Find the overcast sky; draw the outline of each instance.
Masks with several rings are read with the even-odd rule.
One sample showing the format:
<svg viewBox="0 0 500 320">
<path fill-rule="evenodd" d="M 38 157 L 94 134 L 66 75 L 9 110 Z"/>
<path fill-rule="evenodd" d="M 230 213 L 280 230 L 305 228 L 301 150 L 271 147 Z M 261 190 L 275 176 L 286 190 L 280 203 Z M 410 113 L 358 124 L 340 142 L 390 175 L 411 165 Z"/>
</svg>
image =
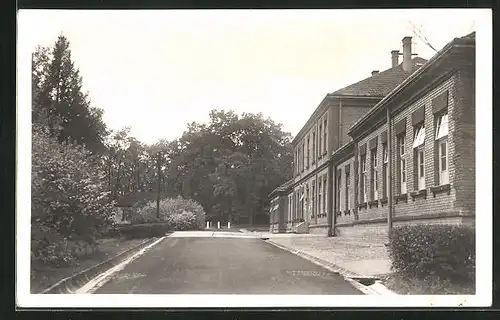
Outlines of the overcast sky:
<svg viewBox="0 0 500 320">
<path fill-rule="evenodd" d="M 402 49 L 401 40 L 404 36 L 414 36 L 414 51 L 427 60 L 435 53 L 413 33 L 410 21 L 421 29 L 433 46 L 439 50 L 455 37 L 461 37 L 477 29 L 478 22 L 476 10 L 434 10 L 399 10 L 298 10 L 152 11 L 57 11 L 39 10 L 21 11 L 18 21 L 27 27 L 23 33 L 32 48 L 38 45 L 52 45 L 62 32 L 69 40 L 73 59 L 83 78 L 84 88 L 88 90 L 94 106 L 104 109 L 104 120 L 112 130 L 131 125 L 133 136 L 144 142 L 153 143 L 162 137 L 170 140 L 181 136 L 189 121 L 206 122 L 210 109 L 232 109 L 238 112 L 260 112 L 282 124 L 286 131 L 296 134 L 326 94 L 370 76 L 372 70 L 384 70 L 391 67 L 390 50 Z"/>
</svg>

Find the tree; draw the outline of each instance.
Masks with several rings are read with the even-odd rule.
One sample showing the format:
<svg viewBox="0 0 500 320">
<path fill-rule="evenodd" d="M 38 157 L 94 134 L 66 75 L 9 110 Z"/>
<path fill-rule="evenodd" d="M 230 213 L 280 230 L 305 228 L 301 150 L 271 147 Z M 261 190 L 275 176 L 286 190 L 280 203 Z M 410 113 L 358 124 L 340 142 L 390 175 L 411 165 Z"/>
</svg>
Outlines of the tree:
<svg viewBox="0 0 500 320">
<path fill-rule="evenodd" d="M 291 135 L 282 131 L 281 126 L 270 119 L 264 118 L 262 114 L 245 113 L 238 117 L 233 111 L 213 110 L 210 114 L 210 122 L 206 124 L 191 123 L 182 137 L 171 146 L 171 162 L 167 167 L 168 175 L 167 184 L 176 186 L 176 190 L 185 197 L 192 197 L 201 203 L 210 217 L 220 220 L 233 222 L 245 218 L 252 224 L 257 217 L 263 221 L 268 195 L 274 188 L 288 180 L 292 173 Z"/>
<path fill-rule="evenodd" d="M 52 48 L 38 46 L 32 56 L 32 64 L 33 122 L 48 126 L 52 134 L 56 135 L 60 141 L 71 141 L 85 146 L 93 152 L 104 152 L 103 140 L 107 134 L 107 130 L 102 118 L 103 114 L 102 110 L 91 106 L 88 94 L 82 91 L 82 78 L 72 59 L 69 41 L 61 34 Z"/>
</svg>

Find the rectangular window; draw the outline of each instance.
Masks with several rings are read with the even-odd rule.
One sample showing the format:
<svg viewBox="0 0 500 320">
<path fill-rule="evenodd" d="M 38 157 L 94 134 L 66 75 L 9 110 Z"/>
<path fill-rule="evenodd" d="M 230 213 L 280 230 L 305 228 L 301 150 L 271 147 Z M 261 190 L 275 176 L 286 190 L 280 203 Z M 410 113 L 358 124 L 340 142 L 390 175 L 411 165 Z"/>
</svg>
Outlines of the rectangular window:
<svg viewBox="0 0 500 320">
<path fill-rule="evenodd" d="M 372 200 L 378 200 L 378 164 L 377 153 L 377 149 L 373 149 L 371 153 L 371 180 Z"/>
<path fill-rule="evenodd" d="M 323 192 L 324 196 L 323 197 L 323 213 L 326 213 L 327 209 L 326 205 L 327 193 L 327 188 L 326 190 L 327 184 L 327 176 L 325 175 L 323 179 Z"/>
<path fill-rule="evenodd" d="M 422 190 L 425 189 L 425 165 L 424 160 L 425 162 L 424 154 L 424 150 L 422 149 L 418 149 L 417 154 L 417 162 L 416 160 L 417 166 L 417 184 L 418 190 Z"/>
<path fill-rule="evenodd" d="M 302 144 L 302 171 L 304 171 L 305 165 L 305 144 Z"/>
<path fill-rule="evenodd" d="M 346 171 L 345 181 L 346 185 L 345 196 L 346 199 L 345 204 L 345 209 L 348 210 L 350 209 L 350 172 L 348 171 Z"/>
<path fill-rule="evenodd" d="M 420 124 L 422 125 L 415 127 L 414 131 L 414 135 L 413 148 L 416 148 L 424 144 L 425 140 L 425 128 L 424 124 Z"/>
<path fill-rule="evenodd" d="M 304 208 L 305 208 L 304 212 L 304 216 L 306 216 L 306 214 L 311 214 L 309 209 L 309 185 L 306 185 L 306 193 L 304 197 Z"/>
<path fill-rule="evenodd" d="M 326 153 L 328 149 L 327 146 L 327 134 L 328 132 L 327 127 L 328 129 L 327 124 L 327 120 L 325 117 L 324 124 L 324 152 Z"/>
<path fill-rule="evenodd" d="M 336 195 L 337 203 L 337 211 L 341 211 L 342 210 L 341 199 L 341 191 L 342 187 L 341 180 L 342 176 L 341 175 L 341 170 L 338 171 L 337 182 L 337 191 Z"/>
<path fill-rule="evenodd" d="M 322 212 L 322 182 L 320 178 L 318 181 L 318 213 L 321 214 Z"/>
<path fill-rule="evenodd" d="M 360 180 L 360 190 L 361 200 L 363 203 L 367 202 L 366 181 L 366 157 L 364 154 L 362 157 L 361 155 L 360 166 L 360 171 L 361 175 Z"/>
<path fill-rule="evenodd" d="M 315 162 L 316 156 L 316 134 L 317 133 L 313 132 L 312 145 L 313 145 L 312 148 L 312 164 L 316 163 Z"/>
<path fill-rule="evenodd" d="M 448 168 L 448 152 L 447 141 L 448 140 L 444 139 L 439 142 L 439 183 L 440 185 L 444 185 L 449 183 Z"/>
<path fill-rule="evenodd" d="M 388 166 L 389 160 L 389 154 L 387 151 L 387 143 L 382 144 L 382 153 L 384 160 L 384 161 L 382 169 L 382 173 L 384 176 L 384 198 L 387 198 L 389 195 L 389 170 Z"/>
<path fill-rule="evenodd" d="M 404 134 L 399 136 L 398 137 L 399 161 L 399 165 L 400 187 L 400 194 L 405 194 L 407 193 L 406 188 L 406 166 L 405 145 L 405 138 Z"/>
<path fill-rule="evenodd" d="M 449 183 L 448 168 L 448 147 L 447 142 L 448 130 L 448 116 L 447 112 L 438 115 L 436 123 L 436 132 L 435 136 L 437 149 L 438 165 L 438 181 L 440 185 L 444 185 Z"/>
<path fill-rule="evenodd" d="M 307 141 L 307 148 L 306 169 L 309 167 L 310 159 L 310 139 L 308 136 Z"/>
<path fill-rule="evenodd" d="M 319 141 L 318 146 L 319 150 L 318 157 L 321 158 L 322 152 L 322 135 L 323 133 L 322 128 L 322 124 L 320 124 L 319 127 Z"/>
<path fill-rule="evenodd" d="M 438 140 L 448 135 L 448 115 L 449 114 L 446 113 L 442 114 L 438 117 L 436 125 L 436 135 L 435 140 Z"/>
<path fill-rule="evenodd" d="M 311 199 L 312 211 L 312 217 L 315 217 L 316 215 L 316 204 L 315 206 L 316 194 L 315 181 L 313 181 L 312 184 L 312 195 Z"/>
</svg>

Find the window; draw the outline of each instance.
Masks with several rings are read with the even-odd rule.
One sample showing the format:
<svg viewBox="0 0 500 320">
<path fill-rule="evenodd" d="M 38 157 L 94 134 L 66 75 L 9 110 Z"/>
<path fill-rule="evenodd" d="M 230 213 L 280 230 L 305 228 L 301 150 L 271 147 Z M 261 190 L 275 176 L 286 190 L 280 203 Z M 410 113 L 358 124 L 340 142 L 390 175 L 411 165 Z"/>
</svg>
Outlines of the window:
<svg viewBox="0 0 500 320">
<path fill-rule="evenodd" d="M 373 149 L 371 152 L 371 184 L 372 196 L 372 200 L 378 200 L 378 168 L 377 149 Z"/>
<path fill-rule="evenodd" d="M 305 213 L 309 213 L 310 209 L 309 196 L 310 196 L 309 191 L 309 185 L 306 185 L 305 196 L 304 205 L 305 209 Z"/>
<path fill-rule="evenodd" d="M 400 194 L 405 194 L 407 193 L 406 188 L 406 167 L 405 146 L 405 138 L 404 134 L 398 136 L 399 161 L 399 165 L 400 187 Z"/>
<path fill-rule="evenodd" d="M 312 145 L 313 145 L 312 148 L 312 164 L 316 163 L 315 162 L 316 156 L 316 134 L 317 133 L 313 132 Z"/>
<path fill-rule="evenodd" d="M 448 113 L 444 113 L 439 115 L 436 123 L 436 134 L 435 138 L 437 142 L 438 158 L 438 182 L 440 185 L 449 184 L 448 166 L 448 147 L 447 143 L 448 129 Z"/>
<path fill-rule="evenodd" d="M 308 136 L 307 141 L 307 151 L 306 170 L 309 166 L 310 158 L 310 139 Z"/>
<path fill-rule="evenodd" d="M 415 150 L 414 155 L 414 162 L 415 170 L 416 174 L 415 185 L 416 190 L 421 190 L 425 189 L 425 167 L 424 160 L 425 160 L 424 156 L 425 134 L 425 127 L 423 123 L 414 128 L 414 136 L 413 147 Z"/>
<path fill-rule="evenodd" d="M 318 181 L 318 213 L 322 214 L 322 205 L 321 207 L 322 201 L 322 182 L 320 178 Z"/>
<path fill-rule="evenodd" d="M 305 196 L 304 189 L 302 186 L 301 190 L 300 205 L 300 213 L 299 217 L 302 218 L 304 217 L 304 200 Z"/>
<path fill-rule="evenodd" d="M 448 168 L 448 155 L 447 140 L 445 139 L 440 141 L 438 145 L 439 153 L 439 184 L 442 185 L 447 184 L 449 183 Z"/>
<path fill-rule="evenodd" d="M 305 163 L 305 146 L 306 145 L 302 144 L 302 167 L 301 165 L 302 171 L 304 171 Z"/>
<path fill-rule="evenodd" d="M 323 147 L 325 154 L 327 151 L 327 131 L 328 133 L 327 128 L 327 120 L 325 117 L 324 124 L 324 149 Z"/>
<path fill-rule="evenodd" d="M 323 213 L 326 213 L 327 209 L 326 205 L 327 193 L 326 189 L 327 185 L 327 175 L 324 175 L 323 180 L 323 209 Z"/>
<path fill-rule="evenodd" d="M 315 204 L 316 194 L 315 181 L 313 181 L 312 184 L 312 195 L 311 199 L 312 211 L 312 217 L 315 217 L 316 215 L 316 208 Z"/>
<path fill-rule="evenodd" d="M 296 152 L 296 162 L 295 160 L 296 168 L 296 174 L 299 174 L 300 170 L 299 165 L 300 167 L 299 162 L 299 151 L 297 147 Z"/>
<path fill-rule="evenodd" d="M 321 158 L 322 152 L 322 124 L 320 124 L 319 127 L 319 138 L 318 136 L 319 140 L 318 147 L 319 148 L 318 157 Z"/>
<path fill-rule="evenodd" d="M 341 170 L 339 170 L 337 176 L 337 185 L 336 189 L 337 189 L 336 197 L 337 201 L 337 211 L 341 211 L 342 210 L 341 199 L 341 191 L 342 187 L 341 180 Z"/>
<path fill-rule="evenodd" d="M 383 194 L 385 198 L 387 198 L 389 194 L 389 180 L 388 161 L 388 150 L 387 143 L 383 144 L 383 173 L 384 179 Z"/>
<path fill-rule="evenodd" d="M 348 210 L 350 209 L 350 197 L 349 199 L 350 193 L 350 171 L 346 171 L 345 179 L 346 181 L 345 199 L 345 209 Z"/>
<path fill-rule="evenodd" d="M 416 160 L 417 168 L 417 186 L 418 190 L 422 190 L 425 189 L 425 173 L 424 154 L 424 150 L 422 149 L 418 149 L 416 153 L 417 155 L 417 162 Z"/>
<path fill-rule="evenodd" d="M 420 124 L 422 125 L 415 127 L 414 134 L 413 148 L 416 148 L 424 144 L 425 138 L 425 128 L 424 124 Z"/>
<path fill-rule="evenodd" d="M 363 203 L 367 202 L 366 185 L 366 157 L 364 154 L 362 157 L 361 155 L 360 166 L 360 171 L 361 175 L 360 180 L 360 186 L 361 200 Z"/>
<path fill-rule="evenodd" d="M 436 126 L 436 140 L 438 140 L 448 135 L 448 114 L 446 113 L 443 114 L 438 117 L 438 118 Z"/>
</svg>

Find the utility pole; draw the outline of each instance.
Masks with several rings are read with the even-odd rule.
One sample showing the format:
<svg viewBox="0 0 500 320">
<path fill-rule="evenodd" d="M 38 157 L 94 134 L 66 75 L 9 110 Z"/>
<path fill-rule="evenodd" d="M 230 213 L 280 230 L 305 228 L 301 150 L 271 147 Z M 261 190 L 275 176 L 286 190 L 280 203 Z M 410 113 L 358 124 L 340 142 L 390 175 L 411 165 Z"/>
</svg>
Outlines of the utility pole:
<svg viewBox="0 0 500 320">
<path fill-rule="evenodd" d="M 161 155 L 161 151 L 159 151 L 157 155 L 157 176 L 158 174 L 157 181 L 157 201 L 156 216 L 159 220 L 160 216 L 160 209 L 159 211 L 160 205 L 159 207 L 160 201 L 160 196 L 161 178 L 161 170 L 160 163 Z"/>
</svg>

